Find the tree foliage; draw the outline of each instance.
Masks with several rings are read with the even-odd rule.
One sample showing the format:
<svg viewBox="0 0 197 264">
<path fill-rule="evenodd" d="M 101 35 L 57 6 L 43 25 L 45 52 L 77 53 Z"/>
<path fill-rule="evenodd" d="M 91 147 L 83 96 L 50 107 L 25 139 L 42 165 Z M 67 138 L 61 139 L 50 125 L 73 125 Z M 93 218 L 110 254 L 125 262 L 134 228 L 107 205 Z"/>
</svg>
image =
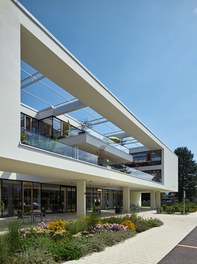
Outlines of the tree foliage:
<svg viewBox="0 0 197 264">
<path fill-rule="evenodd" d="M 183 192 L 185 189 L 186 193 L 186 197 L 190 199 L 194 198 L 196 194 L 197 182 L 197 164 L 195 160 L 194 161 L 194 156 L 190 150 L 189 151 L 187 147 L 179 147 L 174 151 L 175 153 L 178 157 L 178 198 L 180 202 L 183 198 Z"/>
</svg>

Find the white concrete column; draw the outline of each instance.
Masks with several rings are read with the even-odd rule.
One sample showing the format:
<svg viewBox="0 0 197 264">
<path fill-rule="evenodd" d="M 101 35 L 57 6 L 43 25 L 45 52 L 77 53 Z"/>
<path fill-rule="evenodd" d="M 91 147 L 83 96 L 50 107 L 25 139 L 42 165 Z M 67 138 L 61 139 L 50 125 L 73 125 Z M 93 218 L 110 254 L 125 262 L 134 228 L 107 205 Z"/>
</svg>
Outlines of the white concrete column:
<svg viewBox="0 0 197 264">
<path fill-rule="evenodd" d="M 156 195 L 156 207 L 160 207 L 161 205 L 161 193 L 158 191 L 157 190 L 155 197 Z"/>
<path fill-rule="evenodd" d="M 156 197 L 155 192 L 156 191 L 152 191 L 151 193 L 150 191 L 150 205 L 151 209 L 156 209 L 156 202 L 155 195 Z"/>
<path fill-rule="evenodd" d="M 12 2 L 13 1 L 1 0 L 0 3 L 0 59 L 1 63 L 0 72 L 0 87 L 1 91 L 0 102 L 0 121 L 1 125 L 0 134 L 0 157 L 16 157 L 16 152 L 20 139 L 20 49 L 20 40 L 21 36 L 20 31 L 20 23 L 19 19 L 18 10 Z"/>
<path fill-rule="evenodd" d="M 129 213 L 130 211 L 130 188 L 128 187 L 123 187 L 123 212 L 125 213 Z"/>
<path fill-rule="evenodd" d="M 77 181 L 77 217 L 81 217 L 86 215 L 86 181 Z"/>
<path fill-rule="evenodd" d="M 135 192 L 131 191 L 131 204 L 133 204 L 141 206 L 141 192 Z"/>
</svg>

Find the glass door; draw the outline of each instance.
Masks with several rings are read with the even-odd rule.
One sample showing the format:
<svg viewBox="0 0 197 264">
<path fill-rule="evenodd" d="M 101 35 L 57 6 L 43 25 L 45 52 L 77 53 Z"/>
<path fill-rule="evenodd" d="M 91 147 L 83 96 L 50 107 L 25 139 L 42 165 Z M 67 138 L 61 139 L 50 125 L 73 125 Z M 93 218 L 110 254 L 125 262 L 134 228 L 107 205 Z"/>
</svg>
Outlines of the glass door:
<svg viewBox="0 0 197 264">
<path fill-rule="evenodd" d="M 41 185 L 38 183 L 27 182 L 23 182 L 23 188 L 22 205 L 22 209 L 24 213 L 32 212 L 35 211 L 40 211 L 41 209 Z"/>
</svg>

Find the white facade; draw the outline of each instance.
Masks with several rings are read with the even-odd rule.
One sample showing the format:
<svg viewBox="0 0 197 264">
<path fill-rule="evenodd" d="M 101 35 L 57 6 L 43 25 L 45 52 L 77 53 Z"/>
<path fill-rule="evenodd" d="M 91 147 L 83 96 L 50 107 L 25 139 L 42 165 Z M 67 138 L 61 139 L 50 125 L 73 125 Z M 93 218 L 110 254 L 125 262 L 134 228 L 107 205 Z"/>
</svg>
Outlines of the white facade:
<svg viewBox="0 0 197 264">
<path fill-rule="evenodd" d="M 0 75 L 0 120 L 1 124 L 0 135 L 0 179 L 6 179 L 52 183 L 66 185 L 72 185 L 77 187 L 77 209 L 78 215 L 84 215 L 86 210 L 86 202 L 84 196 L 86 187 L 103 188 L 119 189 L 123 191 L 123 205 L 124 211 L 129 211 L 129 201 L 140 202 L 139 194 L 143 192 L 157 193 L 157 201 L 158 199 L 158 192 L 177 191 L 178 179 L 178 163 L 177 156 L 171 151 L 149 130 L 101 83 L 71 54 L 34 18 L 19 4 L 14 1 L 9 0 L 0 0 Z M 134 170 L 129 174 L 112 169 L 110 166 L 104 167 L 74 158 L 37 148 L 38 147 L 22 144 L 21 139 L 20 114 L 22 112 L 32 117 L 38 116 L 39 113 L 29 108 L 22 106 L 20 100 L 20 90 L 21 86 L 20 71 L 20 65 L 22 60 L 78 99 L 85 105 L 90 107 L 128 134 L 140 142 L 149 150 L 160 150 L 162 154 L 161 164 L 151 169 L 161 169 L 162 182 L 158 183 L 144 178 L 141 175 L 137 176 L 138 172 Z M 117 150 L 109 148 L 108 155 L 112 158 L 116 158 L 121 163 L 128 161 L 132 162 L 132 156 Z M 88 145 L 86 141 L 81 148 L 90 153 L 96 154 L 96 148 L 99 148 L 99 139 Z M 151 204 L 155 207 L 155 196 L 153 195 L 151 199 Z M 66 115 L 61 115 L 57 117 L 64 121 Z M 70 118 L 71 124 L 76 125 L 77 121 Z"/>
</svg>

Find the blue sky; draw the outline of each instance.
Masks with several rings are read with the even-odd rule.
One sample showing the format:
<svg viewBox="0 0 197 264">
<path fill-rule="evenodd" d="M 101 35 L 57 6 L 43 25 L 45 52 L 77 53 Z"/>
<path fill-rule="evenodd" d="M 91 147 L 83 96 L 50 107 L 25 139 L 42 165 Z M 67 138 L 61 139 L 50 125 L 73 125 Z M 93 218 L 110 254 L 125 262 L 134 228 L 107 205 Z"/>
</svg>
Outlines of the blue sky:
<svg viewBox="0 0 197 264">
<path fill-rule="evenodd" d="M 187 146 L 195 155 L 197 160 L 197 37 L 197 0 L 96 0 L 41 0 L 19 0 L 23 5 L 76 57 L 144 123 L 148 128 L 173 150 L 180 146 Z"/>
</svg>

